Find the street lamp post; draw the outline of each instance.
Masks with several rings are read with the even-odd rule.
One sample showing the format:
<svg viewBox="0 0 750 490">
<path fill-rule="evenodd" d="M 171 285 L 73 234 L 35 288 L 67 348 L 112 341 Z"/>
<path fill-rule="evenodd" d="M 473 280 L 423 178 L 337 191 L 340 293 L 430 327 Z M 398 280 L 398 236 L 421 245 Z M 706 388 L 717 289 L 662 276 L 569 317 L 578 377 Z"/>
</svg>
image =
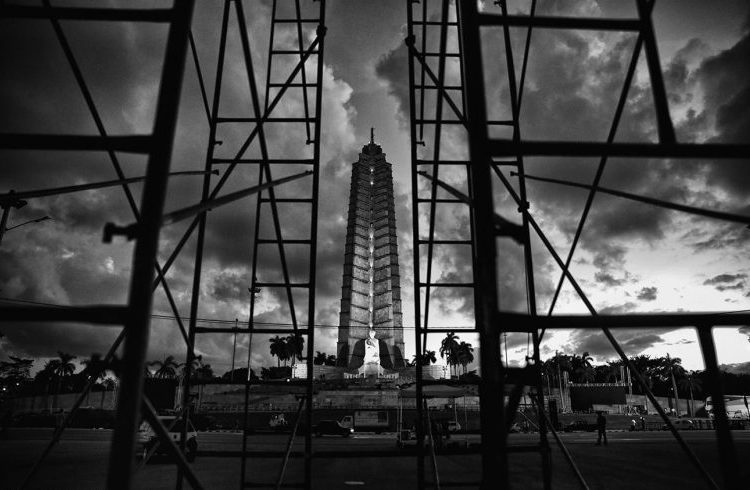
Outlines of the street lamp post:
<svg viewBox="0 0 750 490">
<path fill-rule="evenodd" d="M 251 298 L 251 305 L 249 314 L 248 327 L 250 331 L 248 338 L 247 368 L 247 377 L 246 381 L 249 381 L 251 369 L 250 370 L 251 354 L 250 350 L 252 342 L 252 331 L 254 312 L 255 303 L 256 297 L 261 293 L 261 288 L 255 286 L 257 279 L 254 275 L 252 281 L 252 286 L 248 288 Z"/>
</svg>

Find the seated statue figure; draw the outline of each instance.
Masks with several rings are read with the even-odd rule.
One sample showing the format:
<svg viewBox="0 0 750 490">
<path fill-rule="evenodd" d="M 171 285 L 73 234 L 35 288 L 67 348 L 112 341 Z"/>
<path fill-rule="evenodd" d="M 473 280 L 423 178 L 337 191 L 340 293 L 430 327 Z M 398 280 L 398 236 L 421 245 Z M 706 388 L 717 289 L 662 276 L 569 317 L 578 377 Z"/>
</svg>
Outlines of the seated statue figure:
<svg viewBox="0 0 750 490">
<path fill-rule="evenodd" d="M 380 375 L 383 373 L 383 369 L 393 369 L 393 363 L 390 356 L 387 344 L 383 340 L 375 338 L 375 331 L 370 328 L 367 338 L 358 340 L 354 345 L 352 355 L 348 366 L 349 370 L 356 370 L 360 373 Z"/>
</svg>

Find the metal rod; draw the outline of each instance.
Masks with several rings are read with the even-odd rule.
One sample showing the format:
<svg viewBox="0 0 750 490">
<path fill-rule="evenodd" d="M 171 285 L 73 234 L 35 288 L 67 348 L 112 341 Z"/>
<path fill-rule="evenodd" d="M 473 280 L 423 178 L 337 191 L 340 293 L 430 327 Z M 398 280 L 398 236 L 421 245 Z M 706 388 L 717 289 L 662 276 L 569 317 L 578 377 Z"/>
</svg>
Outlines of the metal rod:
<svg viewBox="0 0 750 490">
<path fill-rule="evenodd" d="M 315 123 L 313 141 L 313 170 L 310 244 L 309 267 L 308 279 L 311 285 L 308 294 L 308 314 L 307 323 L 309 331 L 307 342 L 308 349 L 307 354 L 307 410 L 305 440 L 305 472 L 306 480 L 305 485 L 308 490 L 312 488 L 313 469 L 312 458 L 313 390 L 315 327 L 316 284 L 317 280 L 317 249 L 320 175 L 321 140 L 324 68 L 326 4 L 324 0 L 319 0 L 319 17 L 321 21 L 317 29 L 318 35 L 321 39 L 319 45 L 319 56 L 317 62 L 315 106 Z"/>
<path fill-rule="evenodd" d="M 258 126 L 256 126 L 245 141 L 236 155 L 234 160 L 229 166 L 211 193 L 211 198 L 215 198 L 224 185 L 241 158 L 257 134 Z M 164 275 L 168 271 L 171 266 L 192 234 L 199 221 L 197 216 L 187 228 L 180 239 L 178 243 L 165 263 L 163 270 Z M 286 89 L 282 88 L 271 103 L 262 120 L 265 121 L 271 113 L 281 98 Z M 320 32 L 308 50 L 308 54 L 321 40 L 321 34 Z M 297 64 L 290 75 L 288 81 L 293 80 L 300 68 L 300 64 Z"/>
<path fill-rule="evenodd" d="M 535 156 L 598 157 L 602 156 L 640 158 L 731 159 L 745 159 L 750 152 L 750 144 L 678 143 L 624 143 L 545 141 L 522 141 L 517 143 L 507 140 L 498 139 L 489 141 L 490 153 L 495 157 L 514 155 L 520 153 L 526 156 Z"/>
<path fill-rule="evenodd" d="M 435 435 L 432 429 L 432 424 L 426 399 L 417 402 L 423 403 L 426 415 L 428 430 L 430 445 L 429 445 L 432 464 L 433 476 L 433 485 L 436 489 L 440 490 L 440 483 L 435 446 Z"/>
<path fill-rule="evenodd" d="M 167 183 L 187 49 L 187 39 L 195 1 L 187 0 L 174 5 L 174 18 L 169 30 L 163 67 L 153 134 L 154 146 L 149 156 L 141 208 L 144 212 L 139 223 L 141 234 L 135 246 L 129 297 L 129 309 L 126 319 L 126 335 L 123 359 L 122 379 L 115 427 L 111 446 L 107 484 L 109 489 L 130 489 L 136 435 L 142 398 L 143 370 L 148 343 L 152 297 L 152 290 L 147 286 L 153 282 L 155 259 L 158 252 L 158 239 Z"/>
<path fill-rule="evenodd" d="M 101 182 L 45 189 L 0 194 L 0 205 L 5 206 L 7 202 L 10 206 L 13 200 L 34 198 L 74 193 L 88 190 L 119 186 L 130 183 L 140 182 L 145 180 L 146 176 L 137 177 L 106 181 Z M 169 173 L 169 177 L 195 175 L 206 175 L 205 171 L 182 171 Z"/>
<path fill-rule="evenodd" d="M 477 25 L 486 26 L 499 26 L 504 25 L 514 27 L 527 27 L 561 29 L 594 30 L 637 31 L 641 30 L 641 21 L 637 19 L 616 19 L 585 17 L 539 16 L 533 16 L 513 15 L 503 16 L 496 14 L 485 14 L 479 14 Z"/>
<path fill-rule="evenodd" d="M 39 218 L 28 220 L 19 224 L 9 227 L 5 227 L 4 230 L 0 231 L 0 239 L 3 232 L 12 230 L 32 223 L 37 223 L 52 219 L 52 218 L 48 216 L 44 216 Z"/>
<path fill-rule="evenodd" d="M 286 447 L 284 451 L 284 455 L 281 466 L 280 466 L 275 485 L 276 490 L 281 488 L 287 465 L 289 460 L 289 456 L 302 418 L 301 413 L 305 404 L 305 398 L 300 398 L 298 404 L 298 408 L 296 413 L 295 422 L 290 435 L 288 439 Z"/>
<path fill-rule="evenodd" d="M 706 370 L 707 380 L 711 387 L 711 394 L 716 432 L 719 461 L 723 476 L 725 488 L 738 490 L 745 486 L 740 484 L 741 480 L 739 460 L 731 435 L 724 397 L 724 393 L 711 326 L 710 324 L 703 324 L 698 333 Z"/>
<path fill-rule="evenodd" d="M 664 143 L 675 143 L 676 139 L 673 125 L 669 113 L 668 99 L 665 88 L 654 30 L 651 13 L 656 0 L 635 0 L 641 25 L 639 30 L 643 39 L 647 64 L 655 107 L 659 142 Z"/>
<path fill-rule="evenodd" d="M 204 488 L 186 460 L 183 452 L 175 443 L 159 419 L 156 410 L 144 394 L 142 401 L 143 401 L 143 416 L 149 423 L 170 455 L 175 461 L 179 470 L 189 482 L 194 490 L 198 490 Z M 183 420 L 183 426 L 187 426 L 187 420 Z M 113 488 L 110 482 L 107 488 Z"/>
<path fill-rule="evenodd" d="M 123 325 L 127 318 L 128 308 L 124 306 L 60 306 L 56 307 L 40 306 L 0 306 L 0 322 L 78 322 L 105 325 Z"/>
<path fill-rule="evenodd" d="M 310 138 L 311 134 L 309 120 L 309 111 L 307 87 L 306 74 L 305 70 L 303 68 L 300 73 L 302 81 L 302 85 L 303 103 L 306 122 L 305 123 L 307 142 L 308 144 L 312 142 Z M 297 37 L 300 60 L 304 54 L 303 45 L 302 24 L 297 22 Z M 295 0 L 295 10 L 297 18 L 301 19 L 300 6 L 299 0 Z M 320 63 L 320 54 L 319 56 L 318 63 Z M 271 42 L 271 48 L 274 46 Z M 320 47 L 318 52 L 321 52 Z"/>
<path fill-rule="evenodd" d="M 443 97 L 458 118 L 458 122 L 465 124 L 465 119 L 462 113 L 448 93 L 442 81 L 441 83 L 439 76 L 436 77 L 432 71 L 424 58 L 425 55 L 419 52 L 414 45 L 414 39 L 407 37 L 406 44 L 410 52 L 419 62 L 423 70 L 430 78 L 435 85 L 434 88 L 440 92 L 440 96 Z M 436 117 L 436 121 L 440 121 L 443 115 L 439 114 Z M 420 120 L 425 122 L 424 116 L 420 116 Z M 445 52 L 440 59 L 444 62 Z M 424 94 L 424 86 L 420 89 Z"/>
<path fill-rule="evenodd" d="M 480 382 L 480 420 L 482 436 L 482 489 L 506 488 L 508 484 L 508 472 L 505 439 L 502 435 L 504 424 L 503 402 L 504 382 L 500 374 L 500 362 L 499 341 L 496 318 L 497 307 L 496 254 L 496 240 L 494 229 L 485 225 L 494 221 L 493 194 L 491 178 L 489 144 L 486 127 L 487 120 L 484 82 L 483 78 L 481 42 L 479 32 L 479 15 L 476 2 L 457 2 L 464 58 L 464 79 L 466 83 L 464 94 L 464 111 L 467 122 L 471 171 L 470 178 L 473 191 L 473 202 L 476 239 L 472 254 L 474 264 L 482 266 L 474 269 L 477 284 L 482 294 L 474 294 L 476 324 L 480 332 L 482 378 Z"/>
<path fill-rule="evenodd" d="M 697 457 L 685 442 L 657 401 L 642 375 L 638 372 L 631 360 L 629 359 L 607 327 L 600 326 L 607 339 L 623 361 L 633 373 L 641 385 L 643 390 L 660 415 L 680 446 L 710 486 L 716 487 L 716 483 Z M 536 233 L 560 268 L 564 270 L 564 264 L 556 251 L 527 209 L 520 207 L 529 219 L 529 223 L 534 229 Z M 577 282 L 570 272 L 566 269 L 565 273 L 568 279 L 591 314 L 598 317 L 598 314 Z M 497 176 L 498 176 L 508 192 L 515 201 L 520 206 L 520 199 L 506 178 L 497 168 L 493 167 Z M 551 317 L 537 317 L 537 320 L 548 319 Z"/>
<path fill-rule="evenodd" d="M 520 328 L 567 329 L 593 329 L 605 326 L 609 328 L 666 328 L 696 326 L 701 331 L 701 325 L 706 324 L 717 326 L 738 326 L 750 323 L 750 313 L 726 313 L 722 312 L 702 313 L 659 313 L 645 314 L 637 313 L 618 315 L 557 315 L 532 318 L 527 315 L 509 312 L 499 312 L 498 317 L 504 321 L 516 325 Z"/>
<path fill-rule="evenodd" d="M 32 150 L 91 151 L 111 151 L 146 154 L 150 152 L 154 143 L 152 136 L 139 135 L 131 136 L 110 136 L 106 137 L 82 135 L 21 134 L 13 133 L 0 133 L 0 149 L 21 150 L 28 149 Z"/>
<path fill-rule="evenodd" d="M 267 189 L 270 189 L 275 186 L 295 180 L 312 174 L 312 171 L 305 171 L 300 173 L 255 186 L 220 197 L 178 210 L 164 215 L 161 224 L 165 226 L 198 215 L 204 216 L 207 211 L 214 209 Z"/>
<path fill-rule="evenodd" d="M 200 300 L 200 289 L 205 241 L 205 234 L 207 215 L 204 211 L 212 208 L 205 206 L 211 202 L 210 189 L 210 175 L 215 148 L 216 134 L 216 119 L 219 113 L 223 66 L 224 66 L 229 5 L 227 0 L 222 17 L 222 28 L 214 89 L 214 96 L 208 122 L 209 128 L 208 143 L 204 163 L 204 168 L 207 173 L 203 181 L 201 196 L 201 203 L 174 213 L 170 213 L 175 221 L 199 214 L 198 229 L 196 244 L 190 307 L 190 314 L 186 347 L 185 370 L 186 382 L 182 392 L 182 416 L 185 421 L 180 432 L 180 449 L 184 452 L 187 440 L 187 422 L 190 412 L 189 408 L 190 396 L 190 380 L 195 354 L 194 350 L 198 307 Z M 244 197 L 241 191 L 223 197 L 226 203 L 234 201 L 233 194 L 238 199 Z M 178 470 L 176 485 L 178 490 L 182 487 L 183 472 Z M 214 204 L 222 205 L 214 201 Z"/>
<path fill-rule="evenodd" d="M 249 85 L 252 107 L 256 115 L 261 112 L 256 81 L 253 66 L 252 55 L 250 49 L 249 40 L 242 1 L 235 1 L 235 7 L 237 14 L 241 41 Z M 282 232 L 279 220 L 278 208 L 274 200 L 275 196 L 273 187 L 267 187 L 270 200 L 274 230 L 278 241 L 282 242 Z M 278 243 L 278 248 L 284 282 L 289 284 L 289 272 L 283 243 Z M 268 159 L 268 152 L 263 122 L 257 126 L 262 159 Z M 287 286 L 286 291 L 291 319 L 296 333 L 298 328 L 293 296 L 291 288 Z M 259 168 L 259 178 L 261 183 L 265 172 L 265 179 L 270 182 L 272 181 L 270 166 L 266 163 Z M 312 173 L 312 170 L 305 173 Z M 301 59 L 300 63 L 305 63 Z"/>
<path fill-rule="evenodd" d="M 640 195 L 624 192 L 595 185 L 589 185 L 558 179 L 533 176 L 526 175 L 527 179 L 592 190 L 594 192 L 599 192 L 612 195 L 633 201 L 645 203 L 664 208 L 720 220 L 748 225 L 750 225 L 750 216 L 741 215 L 680 204 Z"/>
<path fill-rule="evenodd" d="M 430 286 L 432 274 L 433 252 L 433 246 L 432 241 L 435 235 L 436 205 L 434 200 L 437 196 L 437 182 L 432 180 L 430 190 L 430 196 L 431 200 L 429 214 L 428 237 L 426 267 L 426 282 L 424 308 L 424 323 L 426 328 L 429 324 L 430 300 Z M 438 121 L 434 128 L 433 149 L 433 160 L 440 160 L 442 128 L 443 97 L 438 97 L 436 101 L 435 116 Z M 441 7 L 441 20 L 439 42 L 439 52 L 444 53 L 447 48 L 447 28 L 449 0 L 442 0 Z M 439 57 L 438 62 L 438 76 L 435 82 L 437 86 L 442 86 L 445 78 L 445 57 Z M 438 164 L 433 164 L 432 174 L 437 180 L 439 169 Z M 426 337 L 423 341 L 423 348 L 426 348 Z"/>
<path fill-rule="evenodd" d="M 552 425 L 545 411 L 541 409 L 540 413 L 541 417 L 540 419 L 545 421 L 557 443 L 566 460 L 569 464 L 580 484 L 584 490 L 588 490 L 589 487 L 573 458 L 569 451 Z"/>
<path fill-rule="evenodd" d="M 108 135 L 93 98 L 76 58 L 59 21 L 53 14 L 50 19 L 54 31 L 69 65 L 100 136 L 106 138 Z M 159 279 L 154 283 L 154 290 L 160 282 L 174 314 L 178 318 L 177 322 L 181 333 L 187 342 L 187 335 L 181 320 L 179 319 L 180 315 L 158 261 L 154 265 Z M 135 219 L 140 221 L 140 213 L 134 198 L 127 183 L 123 183 L 122 188 L 129 206 Z M 125 176 L 116 153 L 110 148 L 107 153 L 117 176 L 121 181 L 125 180 Z M 42 0 L 46 9 L 51 7 L 49 0 Z"/>
<path fill-rule="evenodd" d="M 607 139 L 607 143 L 613 143 L 631 84 L 636 68 L 642 44 L 642 36 L 639 34 L 636 40 L 631 58 L 610 129 Z M 595 196 L 596 191 L 607 162 L 607 155 L 601 157 L 592 185 L 591 191 L 588 195 L 567 257 L 565 263 L 566 270 L 569 268 Z M 552 314 L 564 282 L 565 276 L 561 274 L 548 311 L 548 315 Z M 540 342 L 544 336 L 544 330 L 540 335 Z"/>
<path fill-rule="evenodd" d="M 419 89 L 420 93 L 419 112 L 419 119 L 424 121 L 425 115 L 424 101 L 425 99 L 425 71 L 426 63 L 420 63 L 420 82 Z M 426 26 L 423 26 L 421 30 L 421 36 L 422 52 L 425 52 L 427 48 L 426 40 L 427 36 L 426 30 Z M 427 6 L 428 0 L 424 0 L 422 3 L 422 20 L 426 20 L 427 16 Z M 424 143 L 424 124 L 419 124 L 419 141 Z M 410 31 L 411 38 L 414 39 L 413 31 Z M 413 84 L 409 85 L 413 87 Z"/>
<path fill-rule="evenodd" d="M 82 391 L 79 395 L 68 413 L 64 417 L 60 424 L 55 430 L 51 439 L 47 444 L 41 454 L 27 474 L 19 488 L 20 490 L 27 489 L 32 479 L 46 458 L 51 452 L 54 447 L 59 441 L 74 415 L 87 397 L 99 375 L 99 372 L 94 372 L 86 382 Z M 103 366 L 105 370 L 114 357 L 115 353 L 125 336 L 125 331 L 123 328 L 103 359 L 100 366 Z"/>
<path fill-rule="evenodd" d="M 192 28 L 189 33 L 189 42 L 199 84 L 201 95 L 201 99 L 203 103 L 207 118 L 208 123 L 211 124 L 211 109 L 210 111 L 205 85 L 199 60 L 192 31 Z"/>
<path fill-rule="evenodd" d="M 1 4 L 0 9 L 0 17 L 9 18 L 42 19 L 56 18 L 63 20 L 119 21 L 124 22 L 150 22 L 165 23 L 173 21 L 176 17 L 174 9 L 137 9 L 101 8 L 53 7 L 42 7 L 9 5 Z"/>
<path fill-rule="evenodd" d="M 519 83 L 517 108 L 519 113 L 522 105 L 522 100 L 529 56 L 530 45 L 532 33 L 532 26 L 528 26 L 527 33 L 524 49 L 524 52 L 522 64 L 521 75 Z M 533 18 L 535 14 L 537 0 L 532 0 L 531 3 L 529 16 Z"/>
<path fill-rule="evenodd" d="M 410 89 L 409 97 L 410 119 L 410 151 L 411 163 L 412 217 L 413 267 L 415 280 L 414 285 L 414 323 L 415 327 L 414 342 L 417 361 L 415 369 L 416 383 L 416 400 L 422 400 L 423 394 L 423 370 L 420 355 L 423 351 L 422 340 L 421 291 L 418 283 L 421 276 L 420 268 L 419 227 L 419 213 L 418 204 L 414 201 L 418 195 L 417 172 L 418 168 L 417 151 L 417 146 L 421 138 L 417 139 L 416 106 L 414 89 Z M 424 411 L 421 403 L 417 403 L 416 435 L 416 452 L 417 488 L 421 490 L 425 489 L 424 432 Z M 408 36 L 414 38 L 413 1 L 406 2 Z M 408 76 L 410 88 L 415 87 L 414 64 L 414 56 L 408 56 Z"/>
</svg>

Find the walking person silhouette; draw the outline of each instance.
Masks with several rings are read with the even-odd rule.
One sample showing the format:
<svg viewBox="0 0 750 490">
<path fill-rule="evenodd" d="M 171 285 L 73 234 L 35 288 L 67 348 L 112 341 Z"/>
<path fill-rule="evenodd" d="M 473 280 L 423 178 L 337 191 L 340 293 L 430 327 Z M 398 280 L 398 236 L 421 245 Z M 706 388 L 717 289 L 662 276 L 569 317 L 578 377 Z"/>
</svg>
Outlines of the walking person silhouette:
<svg viewBox="0 0 750 490">
<path fill-rule="evenodd" d="M 597 446 L 601 445 L 603 439 L 605 447 L 607 445 L 606 424 L 606 418 L 602 411 L 597 411 L 597 417 L 596 422 L 598 435 L 596 444 Z"/>
</svg>

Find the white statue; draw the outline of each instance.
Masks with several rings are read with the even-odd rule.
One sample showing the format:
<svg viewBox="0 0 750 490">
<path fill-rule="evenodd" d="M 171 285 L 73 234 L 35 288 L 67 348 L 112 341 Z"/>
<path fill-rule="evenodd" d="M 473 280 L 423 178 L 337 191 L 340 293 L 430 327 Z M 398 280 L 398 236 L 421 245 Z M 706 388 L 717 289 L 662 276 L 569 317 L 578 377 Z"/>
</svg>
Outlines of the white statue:
<svg viewBox="0 0 750 490">
<path fill-rule="evenodd" d="M 379 341 L 375 337 L 375 331 L 371 328 L 368 333 L 368 337 L 365 341 L 365 351 L 362 366 L 359 371 L 367 376 L 372 375 L 380 376 L 382 373 L 382 369 L 380 365 L 380 356 Z"/>
</svg>

